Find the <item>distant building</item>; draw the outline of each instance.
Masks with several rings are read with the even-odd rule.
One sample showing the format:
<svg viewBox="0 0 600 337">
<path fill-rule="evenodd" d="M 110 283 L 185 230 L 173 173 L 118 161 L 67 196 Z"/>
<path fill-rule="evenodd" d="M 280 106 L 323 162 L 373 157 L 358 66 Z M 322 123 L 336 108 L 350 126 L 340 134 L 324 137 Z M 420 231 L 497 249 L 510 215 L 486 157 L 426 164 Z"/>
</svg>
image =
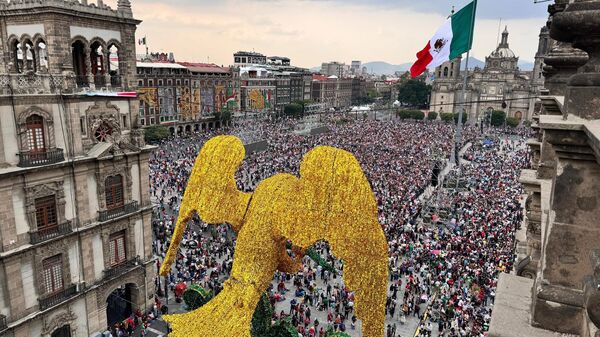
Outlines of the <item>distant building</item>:
<svg viewBox="0 0 600 337">
<path fill-rule="evenodd" d="M 332 108 L 340 109 L 348 107 L 352 104 L 353 83 L 353 79 L 349 78 L 339 78 L 333 75 L 328 77 L 323 75 L 314 75 L 312 85 L 312 98 L 313 102 L 326 104 L 327 107 Z"/>
<path fill-rule="evenodd" d="M 344 75 L 344 71 L 345 65 L 344 63 L 334 62 L 330 62 L 326 63 L 322 63 L 321 69 L 320 73 L 325 76 L 332 76 L 343 77 Z"/>
<path fill-rule="evenodd" d="M 139 112 L 139 124 L 145 126 L 158 124 L 168 126 L 173 135 L 207 130 L 220 127 L 222 122 L 215 119 L 215 115 L 223 111 L 228 111 L 232 113 L 239 111 L 239 82 L 237 78 L 237 72 L 230 68 L 225 68 L 213 64 L 182 62 L 178 63 L 144 62 L 137 62 L 137 70 L 138 92 L 140 105 Z"/>
<path fill-rule="evenodd" d="M 263 65 L 267 64 L 267 60 L 266 56 L 260 53 L 252 52 L 239 51 L 234 54 L 234 65 L 238 66 L 255 65 Z"/>
<path fill-rule="evenodd" d="M 291 63 L 290 59 L 286 57 L 272 56 L 267 58 L 267 63 L 268 65 L 279 66 L 289 66 L 292 64 Z"/>
<path fill-rule="evenodd" d="M 466 92 L 466 101 L 469 102 L 465 107 L 468 118 L 471 122 L 482 120 L 488 112 L 495 110 L 504 110 L 508 116 L 528 121 L 531 117 L 534 102 L 531 97 L 536 91 L 537 82 L 531 82 L 531 72 L 523 72 L 518 67 L 518 58 L 509 47 L 508 39 L 509 31 L 505 29 L 500 43 L 497 47 L 486 59 L 484 69 L 476 68 L 469 73 L 468 86 Z M 464 77 L 461 71 L 461 57 L 443 64 L 435 69 L 433 87 L 430 104 L 431 110 L 440 113 L 458 112 Z"/>
<path fill-rule="evenodd" d="M 350 70 L 353 75 L 360 75 L 361 69 L 361 61 L 352 61 L 351 64 L 351 68 Z"/>
</svg>

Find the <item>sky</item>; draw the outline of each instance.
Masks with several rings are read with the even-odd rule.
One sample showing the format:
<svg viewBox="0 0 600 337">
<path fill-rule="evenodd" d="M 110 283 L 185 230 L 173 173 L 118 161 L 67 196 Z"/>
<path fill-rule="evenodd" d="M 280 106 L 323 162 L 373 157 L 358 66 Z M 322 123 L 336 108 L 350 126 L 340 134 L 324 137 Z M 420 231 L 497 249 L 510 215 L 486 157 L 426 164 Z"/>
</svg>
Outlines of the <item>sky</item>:
<svg viewBox="0 0 600 337">
<path fill-rule="evenodd" d="M 137 29 L 137 38 L 146 36 L 151 52 L 173 52 L 178 61 L 209 62 L 229 66 L 233 61 L 233 53 L 239 50 L 260 52 L 268 56 L 288 56 L 294 65 L 308 68 L 318 66 L 323 62 L 338 61 L 348 64 L 353 60 L 370 61 L 383 61 L 394 64 L 408 63 L 416 60 L 415 53 L 421 50 L 450 13 L 453 5 L 458 10 L 467 4 L 470 0 L 130 0 L 135 17 L 143 21 Z M 523 60 L 532 61 L 537 50 L 539 30 L 546 22 L 548 2 L 534 5 L 534 0 L 479 0 L 472 56 L 483 60 L 496 47 L 500 20 L 502 27 L 508 26 L 510 48 Z M 116 0 L 104 0 L 105 3 L 116 9 Z M 138 46 L 138 53 L 145 53 L 145 48 Z"/>
</svg>

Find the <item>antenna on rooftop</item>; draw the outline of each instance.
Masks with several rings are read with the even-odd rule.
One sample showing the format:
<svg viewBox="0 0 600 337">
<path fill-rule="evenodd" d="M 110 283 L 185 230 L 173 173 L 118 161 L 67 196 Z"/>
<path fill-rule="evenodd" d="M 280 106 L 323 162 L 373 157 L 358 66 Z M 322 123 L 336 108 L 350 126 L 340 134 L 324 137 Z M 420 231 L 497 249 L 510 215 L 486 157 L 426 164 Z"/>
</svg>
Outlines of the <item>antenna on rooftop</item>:
<svg viewBox="0 0 600 337">
<path fill-rule="evenodd" d="M 499 39 L 501 34 L 501 30 L 502 18 L 500 18 L 499 23 L 498 29 L 497 40 L 496 46 L 500 45 L 499 44 Z"/>
</svg>

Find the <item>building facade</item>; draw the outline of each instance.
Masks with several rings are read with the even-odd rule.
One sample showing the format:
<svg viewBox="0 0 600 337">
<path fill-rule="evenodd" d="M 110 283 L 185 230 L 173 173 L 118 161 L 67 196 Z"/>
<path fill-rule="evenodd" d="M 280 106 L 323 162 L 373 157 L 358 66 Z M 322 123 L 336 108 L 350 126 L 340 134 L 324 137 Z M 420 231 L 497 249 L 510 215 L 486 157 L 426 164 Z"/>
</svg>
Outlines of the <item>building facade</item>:
<svg viewBox="0 0 600 337">
<path fill-rule="evenodd" d="M 331 76 L 327 77 L 322 75 L 313 75 L 312 88 L 312 102 L 324 104 L 327 108 L 342 109 L 346 108 L 352 105 L 353 79 L 349 78 L 344 78 L 340 79 L 335 76 Z"/>
<path fill-rule="evenodd" d="M 163 125 L 168 126 L 172 134 L 179 134 L 202 131 L 220 127 L 222 122 L 219 118 L 219 114 L 226 111 L 233 114 L 239 111 L 239 83 L 235 69 L 222 67 L 212 64 L 181 62 L 137 62 L 137 77 L 140 109 L 139 113 L 140 125 Z"/>
<path fill-rule="evenodd" d="M 153 259 L 148 160 L 152 148 L 144 144 L 143 133 L 138 127 L 138 101 L 136 96 L 135 30 L 140 21 L 134 19 L 129 1 L 120 0 L 116 11 L 100 3 L 88 5 L 87 1 L 48 0 L 43 2 L 0 1 L 3 19 L 0 24 L 2 64 L 0 68 L 0 126 L 2 141 L 0 148 L 0 197 L 3 201 L 0 216 L 0 335 L 10 337 L 63 337 L 94 336 L 136 309 L 145 310 L 153 305 L 155 264 Z"/>
<path fill-rule="evenodd" d="M 434 73 L 435 77 L 431 96 L 430 109 L 439 113 L 448 113 L 457 112 L 463 106 L 469 121 L 473 123 L 483 120 L 488 113 L 494 110 L 504 110 L 509 117 L 514 117 L 520 120 L 530 120 L 534 103 L 533 97 L 538 90 L 539 82 L 532 82 L 531 72 L 522 72 L 518 67 L 518 58 L 509 47 L 508 39 L 509 33 L 505 28 L 500 44 L 486 59 L 484 69 L 476 68 L 469 73 L 466 91 L 466 104 L 460 103 L 464 80 L 464 75 L 461 71 L 461 58 L 447 62 L 436 68 Z"/>
</svg>

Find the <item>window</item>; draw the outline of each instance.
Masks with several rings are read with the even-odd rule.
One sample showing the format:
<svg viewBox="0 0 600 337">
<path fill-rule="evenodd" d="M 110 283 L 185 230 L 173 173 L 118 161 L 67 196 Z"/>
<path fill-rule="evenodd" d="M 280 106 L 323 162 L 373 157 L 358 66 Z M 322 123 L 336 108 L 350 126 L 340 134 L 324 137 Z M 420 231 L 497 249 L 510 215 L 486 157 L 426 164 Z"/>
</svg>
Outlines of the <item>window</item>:
<svg viewBox="0 0 600 337">
<path fill-rule="evenodd" d="M 86 117 L 80 117 L 80 126 L 81 134 L 84 136 L 88 135 L 87 134 L 86 121 Z"/>
<path fill-rule="evenodd" d="M 112 135 L 113 131 L 112 127 L 106 123 L 102 123 L 96 130 L 94 135 L 97 141 L 100 142 L 108 142 L 111 135 Z"/>
<path fill-rule="evenodd" d="M 143 80 L 138 80 L 138 86 L 141 86 L 139 87 L 143 86 Z"/>
<path fill-rule="evenodd" d="M 155 118 L 153 117 L 151 118 L 150 119 L 150 124 L 153 125 L 155 124 Z"/>
<path fill-rule="evenodd" d="M 140 125 L 145 125 L 145 119 L 140 119 Z"/>
<path fill-rule="evenodd" d="M 448 67 L 445 67 L 443 71 L 443 76 L 446 77 L 448 76 Z"/>
<path fill-rule="evenodd" d="M 26 119 L 27 137 L 28 145 L 31 152 L 39 153 L 40 152 L 45 152 L 45 148 L 44 128 L 43 126 L 44 122 L 42 117 L 34 114 L 30 116 Z"/>
<path fill-rule="evenodd" d="M 163 86 L 163 80 L 159 79 L 158 82 L 158 86 Z"/>
<path fill-rule="evenodd" d="M 148 80 L 148 86 L 152 87 L 153 85 L 154 87 L 154 81 L 152 80 Z"/>
<path fill-rule="evenodd" d="M 109 243 L 110 265 L 115 266 L 122 264 L 126 259 L 125 233 L 125 231 L 122 231 L 111 235 L 109 239 Z"/>
<path fill-rule="evenodd" d="M 127 128 L 127 115 L 122 115 L 122 122 L 123 128 Z"/>
<path fill-rule="evenodd" d="M 43 269 L 43 279 L 45 287 L 45 293 L 50 294 L 55 293 L 62 290 L 63 288 L 62 263 L 62 259 L 61 255 L 57 255 L 46 259 L 42 261 Z"/>
<path fill-rule="evenodd" d="M 57 209 L 55 195 L 39 198 L 34 200 L 35 206 L 36 214 L 36 224 L 38 230 L 56 227 L 58 224 Z"/>
<path fill-rule="evenodd" d="M 167 80 L 167 85 L 170 86 L 172 86 L 172 80 L 170 79 Z"/>
<path fill-rule="evenodd" d="M 105 182 L 105 189 L 106 207 L 108 210 L 124 206 L 123 184 L 123 180 L 121 175 L 117 175 L 108 177 Z"/>
<path fill-rule="evenodd" d="M 176 85 L 179 86 L 181 85 L 181 80 L 177 79 L 176 81 Z"/>
</svg>

